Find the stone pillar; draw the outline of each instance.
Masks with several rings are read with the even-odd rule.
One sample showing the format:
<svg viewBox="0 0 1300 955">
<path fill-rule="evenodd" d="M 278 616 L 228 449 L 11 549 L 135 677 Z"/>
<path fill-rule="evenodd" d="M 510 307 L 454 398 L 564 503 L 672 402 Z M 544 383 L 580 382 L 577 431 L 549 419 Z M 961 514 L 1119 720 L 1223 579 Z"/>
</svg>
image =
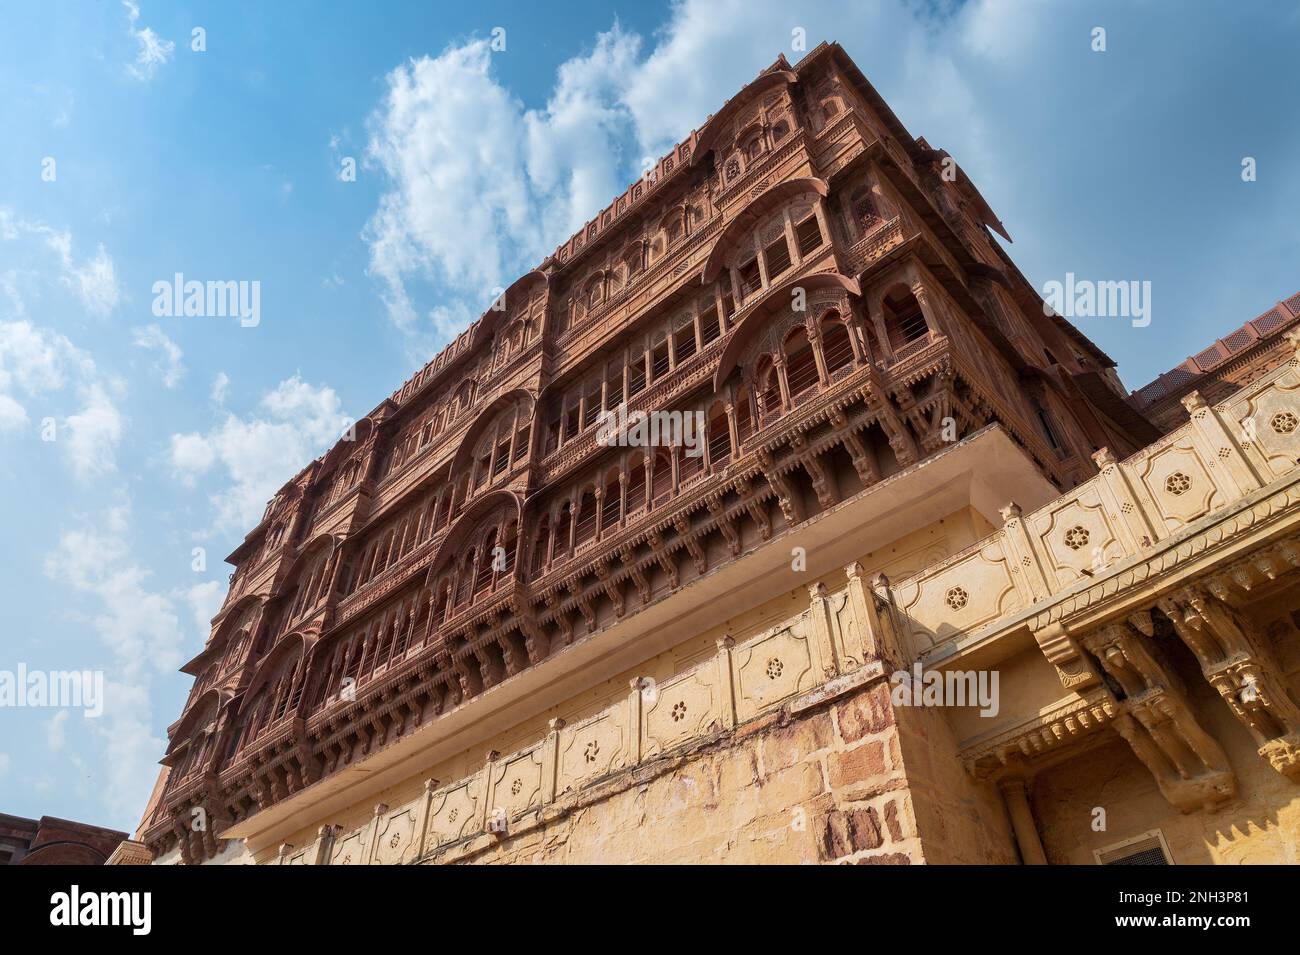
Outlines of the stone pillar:
<svg viewBox="0 0 1300 955">
<path fill-rule="evenodd" d="M 1027 865 L 1046 865 L 1047 861 L 1028 799 L 1026 782 L 1019 778 L 1009 778 L 1000 782 L 999 787 L 1006 805 L 1023 862 Z"/>
</svg>

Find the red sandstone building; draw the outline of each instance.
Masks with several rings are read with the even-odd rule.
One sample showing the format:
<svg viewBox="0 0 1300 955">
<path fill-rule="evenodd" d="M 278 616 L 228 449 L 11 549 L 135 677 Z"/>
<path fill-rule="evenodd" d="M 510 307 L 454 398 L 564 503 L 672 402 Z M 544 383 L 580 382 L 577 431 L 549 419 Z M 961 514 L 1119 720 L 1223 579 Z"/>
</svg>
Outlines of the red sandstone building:
<svg viewBox="0 0 1300 955">
<path fill-rule="evenodd" d="M 126 833 L 101 827 L 45 816 L 35 820 L 0 813 L 0 865 L 102 865 L 126 837 Z"/>
<path fill-rule="evenodd" d="M 1017 476 L 996 489 L 1044 502 L 1097 476 L 1094 454 L 1128 457 L 1180 423 L 1176 399 L 1208 375 L 1228 391 L 1244 380 L 1221 371 L 1255 349 L 1288 356 L 1277 334 L 1300 314 L 1295 298 L 1127 400 L 1110 358 L 1064 319 L 1046 314 L 1040 297 L 988 232 L 1006 233 L 972 182 L 906 129 L 838 45 L 822 45 L 793 67 L 780 58 L 534 270 L 516 280 L 496 305 L 356 425 L 354 440 L 344 440 L 287 482 L 234 553 L 230 589 L 205 648 L 183 668 L 195 681 L 185 710 L 170 728 L 163 778 L 137 835 L 153 854 L 194 863 L 217 857 L 271 819 L 310 818 L 317 792 L 341 804 L 369 767 L 389 768 L 411 741 L 521 720 L 542 676 L 578 694 L 609 633 L 644 642 L 646 658 L 679 640 L 672 616 L 721 598 L 723 584 L 786 562 L 800 532 L 858 506 L 860 553 L 886 549 L 873 530 L 953 487 L 937 483 L 955 447 L 979 446 L 990 475 L 1013 457 Z M 676 447 L 608 447 L 595 439 L 603 413 L 618 409 L 699 412 L 707 430 L 700 457 Z M 882 840 L 908 841 L 897 815 L 842 803 L 840 789 L 824 818 L 823 859 L 876 849 Z M 1004 794 L 1017 840 L 987 851 L 988 860 L 1036 859 L 1021 776 Z M 959 611 L 974 595 L 951 586 L 946 603 Z M 352 861 L 352 855 L 321 847 L 319 860 Z M 815 566 L 791 585 L 818 588 Z M 773 655 L 766 674 L 774 683 L 785 665 Z M 744 718 L 734 706 L 721 732 Z M 869 501 L 891 501 L 867 518 Z M 972 540 L 992 526 L 976 519 Z"/>
</svg>

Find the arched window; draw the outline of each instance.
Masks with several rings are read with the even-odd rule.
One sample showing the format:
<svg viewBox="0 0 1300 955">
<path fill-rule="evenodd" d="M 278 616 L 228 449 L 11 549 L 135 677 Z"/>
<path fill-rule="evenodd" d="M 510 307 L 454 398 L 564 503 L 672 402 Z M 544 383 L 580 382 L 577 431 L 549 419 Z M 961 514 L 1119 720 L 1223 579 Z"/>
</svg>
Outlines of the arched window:
<svg viewBox="0 0 1300 955">
<path fill-rule="evenodd" d="M 790 333 L 784 344 L 786 363 L 788 388 L 792 403 L 796 403 L 818 385 L 818 373 L 815 357 L 805 329 L 800 327 Z"/>
<path fill-rule="evenodd" d="M 642 267 L 642 259 L 643 253 L 641 247 L 638 245 L 625 254 L 624 260 L 628 273 L 629 280 L 640 272 Z"/>
<path fill-rule="evenodd" d="M 577 513 L 575 535 L 575 545 L 581 545 L 592 539 L 595 535 L 597 518 L 595 495 L 593 489 L 587 488 L 581 494 Z"/>
<path fill-rule="evenodd" d="M 897 285 L 884 298 L 882 304 L 889 341 L 895 350 L 926 337 L 928 328 L 924 314 L 916 297 L 907 286 Z"/>
<path fill-rule="evenodd" d="M 663 447 L 656 449 L 653 460 L 652 493 L 652 500 L 657 505 L 668 499 L 672 490 L 672 467 L 670 451 Z"/>
<path fill-rule="evenodd" d="M 607 473 L 601 511 L 601 517 L 600 524 L 602 531 L 618 525 L 621 509 L 621 483 L 618 469 L 614 469 Z"/>
<path fill-rule="evenodd" d="M 668 225 L 667 230 L 668 242 L 670 246 L 676 245 L 682 238 L 684 234 L 682 223 L 679 219 L 673 219 Z"/>
<path fill-rule="evenodd" d="M 759 417 L 764 421 L 772 420 L 782 413 L 781 389 L 777 369 L 770 356 L 764 355 L 758 365 L 756 375 Z"/>
<path fill-rule="evenodd" d="M 561 509 L 559 517 L 556 523 L 554 548 L 553 552 L 555 557 L 563 557 L 569 553 L 572 519 L 572 510 L 571 503 L 566 501 Z"/>
<path fill-rule="evenodd" d="M 646 478 L 645 469 L 645 457 L 641 451 L 636 451 L 629 457 L 627 466 L 628 470 L 627 497 L 626 511 L 629 516 L 639 513 L 645 507 Z"/>
<path fill-rule="evenodd" d="M 705 433 L 696 436 L 696 442 L 691 445 L 681 444 L 677 448 L 679 479 L 679 486 L 684 486 L 702 476 L 705 458 L 705 450 L 703 442 L 707 440 L 707 423 Z M 695 412 L 686 412 L 687 415 Z"/>
<path fill-rule="evenodd" d="M 721 402 L 715 402 L 708 412 L 707 435 L 709 459 L 711 466 L 715 469 L 723 467 L 729 463 L 732 451 L 729 421 L 724 407 Z"/>
<path fill-rule="evenodd" d="M 498 542 L 501 549 L 501 563 L 496 579 L 498 583 L 514 572 L 516 557 L 518 546 L 518 538 L 519 530 L 517 521 L 512 519 L 507 524 L 503 535 Z"/>
<path fill-rule="evenodd" d="M 753 432 L 753 419 L 749 391 L 746 386 L 740 384 L 735 393 L 735 410 L 738 440 L 743 443 Z"/>
<path fill-rule="evenodd" d="M 550 515 L 545 513 L 542 517 L 538 530 L 533 548 L 533 555 L 531 563 L 531 574 L 535 576 L 539 575 L 545 567 L 550 539 Z"/>
<path fill-rule="evenodd" d="M 784 120 L 780 120 L 773 128 L 773 138 L 775 142 L 780 142 L 789 134 L 789 126 Z"/>
<path fill-rule="evenodd" d="M 445 577 L 438 582 L 433 608 L 433 621 L 435 627 L 445 619 L 449 607 L 451 595 L 451 577 Z"/>
<path fill-rule="evenodd" d="M 853 352 L 848 330 L 836 312 L 830 312 L 822 318 L 820 324 L 823 356 L 828 374 L 834 377 L 838 371 L 852 367 L 853 362 Z"/>
<path fill-rule="evenodd" d="M 477 564 L 478 554 L 472 550 L 463 557 L 457 580 L 457 588 L 455 602 L 457 606 L 461 605 L 470 597 Z"/>
<path fill-rule="evenodd" d="M 499 562 L 499 555 L 497 551 L 497 532 L 494 527 L 489 532 L 484 541 L 478 565 L 475 582 L 474 591 L 477 594 L 489 589 L 492 583 L 495 570 Z"/>
</svg>

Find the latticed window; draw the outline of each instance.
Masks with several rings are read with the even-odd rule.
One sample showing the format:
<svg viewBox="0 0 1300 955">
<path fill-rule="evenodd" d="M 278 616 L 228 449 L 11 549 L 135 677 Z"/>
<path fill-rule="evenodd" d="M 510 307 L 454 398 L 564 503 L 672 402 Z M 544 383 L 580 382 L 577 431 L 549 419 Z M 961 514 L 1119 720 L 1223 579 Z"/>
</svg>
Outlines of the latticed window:
<svg viewBox="0 0 1300 955">
<path fill-rule="evenodd" d="M 851 366 L 853 361 L 853 352 L 848 330 L 843 322 L 836 316 L 828 316 L 822 320 L 822 350 L 828 374 L 833 375 L 840 370 Z"/>
<path fill-rule="evenodd" d="M 795 401 L 818 384 L 818 375 L 815 356 L 805 332 L 800 328 L 787 340 L 785 348 L 786 354 L 787 378 L 790 396 Z"/>
<path fill-rule="evenodd" d="M 601 510 L 601 530 L 607 529 L 617 524 L 620 516 L 620 484 L 616 474 L 609 478 L 606 485 Z"/>
<path fill-rule="evenodd" d="M 753 433 L 753 421 L 748 391 L 744 387 L 737 390 L 735 401 L 735 408 L 737 435 L 739 441 L 743 442 Z"/>
<path fill-rule="evenodd" d="M 709 455 L 710 462 L 714 468 L 727 464 L 731 456 L 731 445 L 729 424 L 725 410 L 720 404 L 715 404 L 710 413 L 707 427 Z"/>
<path fill-rule="evenodd" d="M 874 198 L 869 190 L 865 187 L 855 190 L 851 198 L 851 214 L 854 223 L 862 234 L 869 232 L 881 220 L 879 215 Z"/>
<path fill-rule="evenodd" d="M 759 371 L 758 379 L 758 396 L 761 415 L 766 420 L 770 420 L 782 413 L 780 384 L 777 369 L 769 363 Z"/>
<path fill-rule="evenodd" d="M 806 258 L 823 244 L 823 239 L 820 227 L 815 214 L 808 217 L 796 227 L 796 238 L 801 258 Z"/>
<path fill-rule="evenodd" d="M 715 307 L 704 313 L 700 318 L 701 337 L 704 345 L 706 346 L 718 338 L 721 334 L 718 314 Z"/>
<path fill-rule="evenodd" d="M 671 493 L 672 487 L 671 456 L 667 449 L 660 448 L 656 451 L 653 461 L 652 494 L 653 501 L 658 504 L 666 500 Z"/>
<path fill-rule="evenodd" d="M 919 302 L 909 289 L 898 289 L 886 296 L 883 303 L 887 327 L 891 342 L 895 348 L 924 338 L 928 331 L 928 326 Z"/>
<path fill-rule="evenodd" d="M 765 261 L 770 282 L 790 268 L 792 264 L 788 242 L 783 234 L 764 250 Z"/>
<path fill-rule="evenodd" d="M 683 446 L 679 451 L 679 482 L 683 486 L 703 475 L 703 449 L 696 445 L 696 449 L 689 449 Z M 688 453 L 692 450 L 696 450 L 696 454 Z"/>
<path fill-rule="evenodd" d="M 549 525 L 549 515 L 543 515 L 534 547 L 531 573 L 535 576 L 541 573 L 545 565 L 550 540 Z"/>
<path fill-rule="evenodd" d="M 562 510 L 559 519 L 556 524 L 555 535 L 555 540 L 553 552 L 556 557 L 568 554 L 571 529 L 572 516 L 570 507 L 567 503 Z"/>
<path fill-rule="evenodd" d="M 626 493 L 626 511 L 628 515 L 639 513 L 645 504 L 646 479 L 644 458 L 638 453 L 628 460 L 628 479 Z"/>
<path fill-rule="evenodd" d="M 655 346 L 652 355 L 652 369 L 654 381 L 658 382 L 669 373 L 670 368 L 668 344 L 665 340 Z"/>
<path fill-rule="evenodd" d="M 628 390 L 629 396 L 635 396 L 644 390 L 646 386 L 646 376 L 643 358 L 637 355 L 635 362 L 628 367 Z"/>
<path fill-rule="evenodd" d="M 595 535 L 597 517 L 595 495 L 591 492 L 586 490 L 581 497 L 576 524 L 575 543 L 580 545 L 592 539 Z"/>
<path fill-rule="evenodd" d="M 694 356 L 697 350 L 696 343 L 694 325 L 688 324 L 677 331 L 674 340 L 674 347 L 676 362 L 681 363 Z"/>
</svg>

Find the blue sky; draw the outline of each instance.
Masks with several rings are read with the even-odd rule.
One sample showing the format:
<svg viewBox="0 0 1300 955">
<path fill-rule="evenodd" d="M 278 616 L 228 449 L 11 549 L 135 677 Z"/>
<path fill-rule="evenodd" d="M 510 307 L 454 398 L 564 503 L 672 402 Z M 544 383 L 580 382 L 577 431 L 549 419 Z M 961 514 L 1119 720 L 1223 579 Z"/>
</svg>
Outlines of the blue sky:
<svg viewBox="0 0 1300 955">
<path fill-rule="evenodd" d="M 108 684 L 103 717 L 37 707 L 0 709 L 0 811 L 134 827 L 152 785 L 167 726 L 180 712 L 190 680 L 175 669 L 201 647 L 231 569 L 222 563 L 278 486 L 385 396 L 508 285 L 636 178 L 643 160 L 680 139 L 779 54 L 798 60 L 791 30 L 840 41 L 914 134 L 952 152 L 1015 237 L 1010 252 L 1035 286 L 1065 276 L 1152 282 L 1152 324 L 1140 329 L 1118 319 L 1081 320 L 1132 389 L 1300 288 L 1297 78 L 1300 8 L 1295 3 L 795 3 L 788 0 L 605 4 L 304 4 L 79 3 L 9 4 L 0 41 L 0 602 L 0 670 L 102 669 Z M 181 272 L 189 279 L 260 282 L 260 321 L 154 315 L 152 284 Z M 1257 181 L 1241 181 L 1242 158 L 1256 159 Z M 1106 52 L 1090 48 L 1096 26 L 1106 29 Z M 339 175 L 349 156 L 358 164 L 355 182 Z M 193 28 L 204 28 L 206 50 L 192 50 Z M 504 28 L 505 50 L 490 48 L 496 27 Z"/>
</svg>

